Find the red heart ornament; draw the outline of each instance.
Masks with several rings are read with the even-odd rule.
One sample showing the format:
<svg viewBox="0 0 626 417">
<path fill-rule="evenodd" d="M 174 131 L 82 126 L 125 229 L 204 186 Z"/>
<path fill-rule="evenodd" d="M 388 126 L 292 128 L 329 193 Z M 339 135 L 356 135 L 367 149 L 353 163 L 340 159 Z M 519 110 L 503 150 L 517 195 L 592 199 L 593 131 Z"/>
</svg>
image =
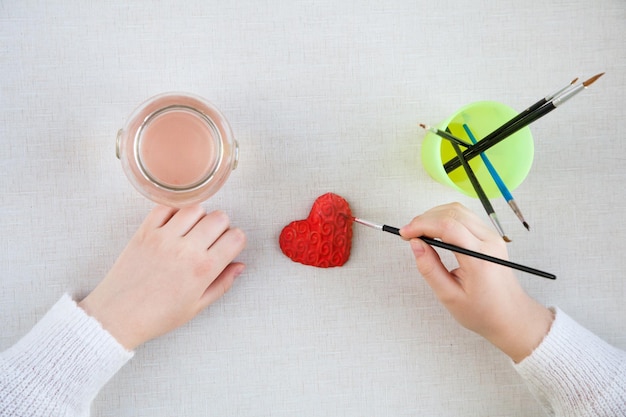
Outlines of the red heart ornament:
<svg viewBox="0 0 626 417">
<path fill-rule="evenodd" d="M 279 238 L 280 247 L 283 253 L 295 262 L 323 268 L 342 266 L 349 259 L 351 246 L 353 217 L 349 205 L 345 199 L 333 193 L 327 193 L 317 198 L 314 203 L 307 219 L 294 221 L 283 228 Z"/>
</svg>

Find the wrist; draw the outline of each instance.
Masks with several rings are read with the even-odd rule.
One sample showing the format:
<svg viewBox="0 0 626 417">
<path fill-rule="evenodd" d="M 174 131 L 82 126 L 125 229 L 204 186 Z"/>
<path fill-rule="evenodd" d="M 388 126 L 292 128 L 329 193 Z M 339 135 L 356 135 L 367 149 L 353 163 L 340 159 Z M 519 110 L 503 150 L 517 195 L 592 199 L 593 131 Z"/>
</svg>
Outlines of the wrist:
<svg viewBox="0 0 626 417">
<path fill-rule="evenodd" d="M 502 329 L 486 338 L 516 363 L 520 362 L 532 353 L 541 343 L 550 330 L 554 317 L 554 313 L 547 308 L 528 296 L 526 296 L 512 312 Z"/>
<path fill-rule="evenodd" d="M 129 351 L 132 351 L 143 343 L 137 337 L 125 330 L 122 324 L 127 321 L 123 319 L 117 320 L 106 314 L 107 310 L 106 306 L 99 302 L 90 294 L 77 305 L 88 315 L 92 317 L 99 322 L 102 327 L 122 346 Z"/>
</svg>

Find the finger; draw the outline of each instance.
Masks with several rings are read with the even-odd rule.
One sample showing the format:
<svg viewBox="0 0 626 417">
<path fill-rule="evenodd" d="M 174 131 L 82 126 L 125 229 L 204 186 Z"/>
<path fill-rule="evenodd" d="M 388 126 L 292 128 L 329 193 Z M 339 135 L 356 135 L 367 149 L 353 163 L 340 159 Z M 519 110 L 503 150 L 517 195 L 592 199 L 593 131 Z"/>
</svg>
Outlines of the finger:
<svg viewBox="0 0 626 417">
<path fill-rule="evenodd" d="M 230 221 L 227 215 L 221 211 L 215 211 L 205 215 L 205 216 L 200 219 L 187 234 L 185 237 L 208 249 L 229 227 Z"/>
<path fill-rule="evenodd" d="M 181 209 L 173 215 L 169 221 L 161 227 L 178 236 L 183 236 L 189 232 L 194 226 L 206 213 L 202 207 L 198 205 L 193 205 Z"/>
<path fill-rule="evenodd" d="M 473 250 L 478 250 L 482 242 L 465 226 L 454 218 L 446 216 L 423 215 L 415 218 L 409 225 L 402 228 L 400 232 L 405 238 L 412 239 L 418 237 L 424 236 L 441 239 L 442 241 Z"/>
<path fill-rule="evenodd" d="M 142 227 L 149 229 L 154 229 L 159 228 L 166 224 L 177 211 L 177 209 L 161 205 L 157 205 L 151 210 L 142 223 Z"/>
<path fill-rule="evenodd" d="M 469 248 L 477 248 L 480 241 L 485 241 L 500 240 L 499 236 L 479 218 L 474 213 L 457 203 L 453 203 L 432 209 L 417 217 L 407 225 L 400 229 L 401 235 L 406 238 L 410 238 L 422 236 L 426 236 L 434 238 L 439 238 L 449 243 L 461 245 L 471 245 L 471 247 L 463 246 Z"/>
<path fill-rule="evenodd" d="M 440 257 L 434 249 L 420 239 L 410 239 L 410 245 L 413 252 L 418 270 L 428 284 L 433 290 L 439 299 L 445 304 L 451 300 L 455 299 L 461 295 L 463 291 L 457 280 L 455 279 L 454 275 L 449 272 L 442 263 Z"/>
<path fill-rule="evenodd" d="M 206 262 L 204 266 L 204 276 L 208 279 L 207 286 L 239 255 L 246 245 L 246 237 L 242 230 L 237 228 L 233 228 L 228 230 L 217 239 L 213 245 L 208 249 L 206 256 Z"/>
<path fill-rule="evenodd" d="M 418 216 L 405 228 L 408 235 L 413 229 L 425 223 L 431 223 L 440 229 L 433 235 L 429 235 L 430 237 L 443 238 L 443 234 L 448 227 L 453 230 L 456 221 L 466 228 L 480 240 L 488 239 L 492 233 L 489 227 L 471 211 L 459 203 L 452 203 L 433 208 Z"/>
<path fill-rule="evenodd" d="M 201 297 L 198 304 L 199 310 L 205 309 L 207 307 L 223 296 L 225 293 L 229 291 L 233 284 L 235 279 L 242 273 L 245 268 L 245 265 L 241 263 L 232 263 L 227 266 L 217 278 L 210 284 Z"/>
<path fill-rule="evenodd" d="M 483 241 L 487 241 L 495 239 L 497 240 L 501 240 L 501 238 L 492 227 L 480 218 L 475 212 L 460 204 L 454 204 L 454 203 L 442 209 L 447 210 L 448 215 L 453 216 L 469 230 L 473 234 L 479 239 Z"/>
</svg>

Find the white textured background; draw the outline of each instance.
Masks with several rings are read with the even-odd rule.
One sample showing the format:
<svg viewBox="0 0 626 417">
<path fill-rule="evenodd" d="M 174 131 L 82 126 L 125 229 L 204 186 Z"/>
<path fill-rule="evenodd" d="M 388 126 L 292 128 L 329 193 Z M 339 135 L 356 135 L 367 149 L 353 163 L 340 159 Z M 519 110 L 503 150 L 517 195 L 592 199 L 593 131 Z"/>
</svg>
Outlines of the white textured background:
<svg viewBox="0 0 626 417">
<path fill-rule="evenodd" d="M 0 262 L 2 285 L 0 350 L 12 344 L 66 291 L 80 298 L 98 283 L 152 205 L 130 187 L 113 152 L 115 135 L 133 108 L 148 97 L 164 91 L 183 90 L 204 96 L 226 113 L 241 147 L 241 161 L 225 188 L 204 205 L 227 210 L 235 224 L 247 231 L 250 244 L 241 258 L 249 267 L 230 293 L 188 325 L 139 349 L 134 359 L 102 390 L 93 405 L 94 416 L 530 416 L 541 411 L 506 358 L 492 347 L 451 320 L 416 271 L 408 245 L 395 237 L 356 226 L 351 259 L 343 268 L 321 270 L 292 263 L 282 255 L 276 242 L 281 228 L 291 220 L 305 217 L 315 197 L 330 190 L 345 197 L 359 217 L 400 226 L 432 206 L 457 199 L 483 215 L 479 202 L 451 191 L 430 179 L 419 163 L 420 121 L 433 124 L 473 100 L 498 100 L 520 110 L 577 76 L 585 78 L 603 70 L 608 73 L 591 88 L 532 126 L 537 155 L 529 177 L 514 193 L 533 229 L 527 234 L 503 201 L 493 200 L 506 231 L 514 240 L 509 249 L 513 260 L 558 274 L 555 283 L 520 273 L 519 278 L 530 294 L 546 304 L 558 305 L 583 324 L 616 346 L 626 349 L 626 261 L 622 253 L 626 242 L 626 159 L 623 130 L 626 99 L 626 3 L 622 0 L 330 1 L 247 0 L 243 1 L 0 1 Z"/>
</svg>

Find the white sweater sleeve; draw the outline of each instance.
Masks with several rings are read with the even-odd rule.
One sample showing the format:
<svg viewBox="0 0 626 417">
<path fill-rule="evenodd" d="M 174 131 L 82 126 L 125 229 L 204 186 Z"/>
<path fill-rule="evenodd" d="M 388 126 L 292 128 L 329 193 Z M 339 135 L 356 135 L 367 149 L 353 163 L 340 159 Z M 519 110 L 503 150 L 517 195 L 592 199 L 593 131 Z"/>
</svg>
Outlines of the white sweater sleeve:
<svg viewBox="0 0 626 417">
<path fill-rule="evenodd" d="M 555 308 L 555 319 L 549 332 L 542 342 L 531 355 L 514 367 L 525 380 L 531 391 L 551 416 L 608 416 L 612 417 L 626 416 L 626 353 L 612 346 L 581 326 L 559 309 Z"/>
<path fill-rule="evenodd" d="M 46 314 L 21 340 L 0 355 L 0 416 L 85 416 L 89 414 L 91 403 L 101 388 L 134 354 L 126 350 L 93 318 L 89 316 L 66 294 Z"/>
</svg>

